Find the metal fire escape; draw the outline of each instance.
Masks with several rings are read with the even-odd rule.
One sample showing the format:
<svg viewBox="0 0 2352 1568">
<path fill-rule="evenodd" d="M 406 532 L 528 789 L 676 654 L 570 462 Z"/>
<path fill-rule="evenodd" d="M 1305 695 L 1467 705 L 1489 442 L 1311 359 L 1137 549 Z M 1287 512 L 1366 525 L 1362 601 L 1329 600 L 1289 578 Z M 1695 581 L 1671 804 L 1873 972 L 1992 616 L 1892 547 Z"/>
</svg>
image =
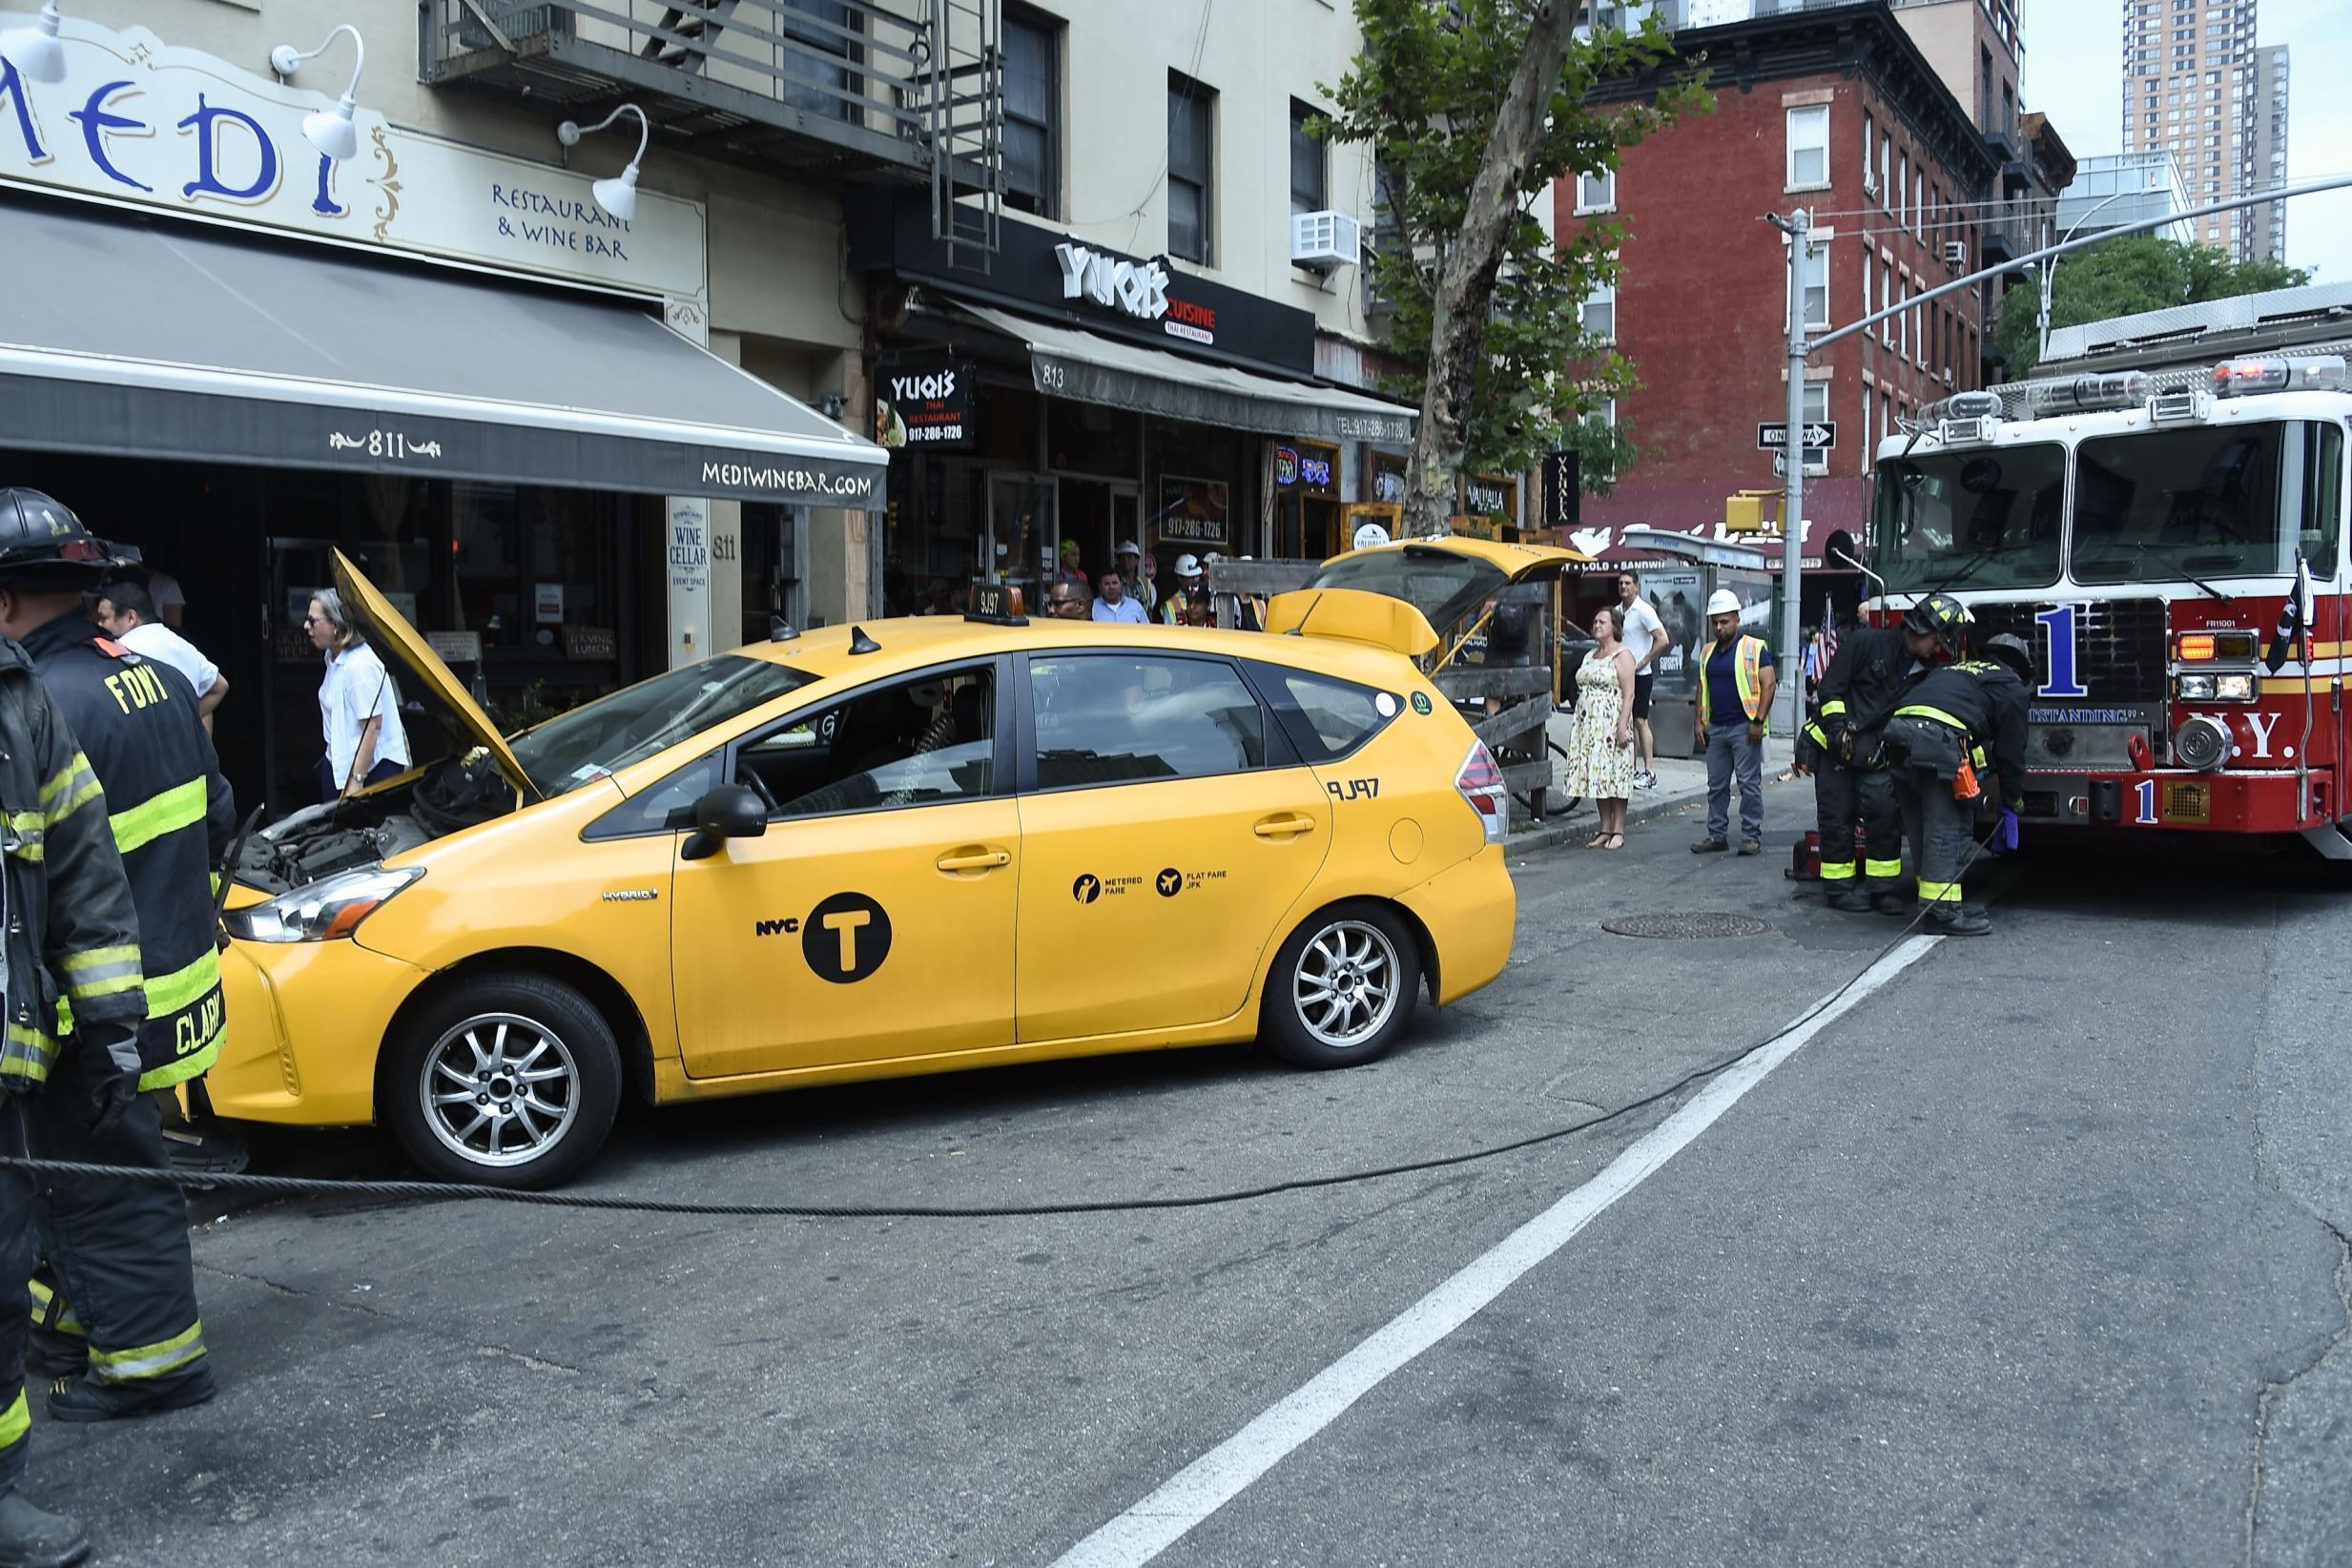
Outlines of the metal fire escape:
<svg viewBox="0 0 2352 1568">
<path fill-rule="evenodd" d="M 656 147 L 825 182 L 929 184 L 935 234 L 959 264 L 984 268 L 998 244 L 1002 196 L 1002 73 L 1000 0 L 425 0 L 424 80 L 526 104 L 548 118 L 590 119 L 622 101 L 636 102 L 652 122 Z"/>
</svg>

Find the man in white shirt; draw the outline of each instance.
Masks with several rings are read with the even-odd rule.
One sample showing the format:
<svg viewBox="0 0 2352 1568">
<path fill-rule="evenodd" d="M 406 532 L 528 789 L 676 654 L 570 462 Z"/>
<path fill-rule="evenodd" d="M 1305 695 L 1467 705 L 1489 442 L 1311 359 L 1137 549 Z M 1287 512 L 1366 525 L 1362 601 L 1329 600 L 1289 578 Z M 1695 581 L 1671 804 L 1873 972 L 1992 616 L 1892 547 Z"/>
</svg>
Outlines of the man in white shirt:
<svg viewBox="0 0 2352 1568">
<path fill-rule="evenodd" d="M 1649 717 L 1656 672 L 1651 667 L 1669 647 L 1665 629 L 1654 608 L 1639 595 L 1638 572 L 1626 567 L 1617 578 L 1621 640 L 1636 660 L 1633 714 L 1640 761 L 1634 781 L 1637 788 L 1651 789 L 1656 787 L 1654 740 Z"/>
<path fill-rule="evenodd" d="M 208 733 L 213 730 L 213 714 L 224 699 L 230 685 L 215 664 L 198 650 L 158 618 L 156 607 L 148 587 L 131 578 L 109 581 L 101 588 L 93 617 L 113 640 L 138 654 L 179 671 L 198 696 L 198 714 Z"/>
<path fill-rule="evenodd" d="M 1149 618 L 1140 602 L 1125 593 L 1119 571 L 1106 569 L 1098 578 L 1098 596 L 1092 605 L 1091 617 L 1093 621 L 1149 625 Z"/>
</svg>

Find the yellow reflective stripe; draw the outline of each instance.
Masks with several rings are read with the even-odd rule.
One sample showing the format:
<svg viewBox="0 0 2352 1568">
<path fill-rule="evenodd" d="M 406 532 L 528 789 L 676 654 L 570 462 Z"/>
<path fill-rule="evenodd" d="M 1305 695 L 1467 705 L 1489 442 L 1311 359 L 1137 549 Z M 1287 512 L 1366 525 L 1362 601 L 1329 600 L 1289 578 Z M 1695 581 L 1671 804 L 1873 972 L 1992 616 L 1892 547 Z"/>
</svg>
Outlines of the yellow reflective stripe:
<svg viewBox="0 0 2352 1568">
<path fill-rule="evenodd" d="M 119 945 L 70 954 L 61 961 L 69 999 L 86 1001 L 143 988 L 139 956 L 136 946 Z"/>
<path fill-rule="evenodd" d="M 168 834 L 200 823 L 204 819 L 208 798 L 206 779 L 198 777 L 165 791 L 134 807 L 112 813 L 110 820 L 118 853 L 126 855 Z"/>
<path fill-rule="evenodd" d="M 0 1076 L 13 1076 L 35 1085 L 46 1082 L 57 1049 L 55 1041 L 46 1032 L 11 1022 L 5 1027 L 5 1048 L 0 1048 Z"/>
<path fill-rule="evenodd" d="M 191 1054 L 141 1074 L 136 1085 L 142 1092 L 170 1088 L 205 1073 L 217 1059 L 225 1035 L 225 1026 L 217 1029 Z"/>
<path fill-rule="evenodd" d="M 1869 878 L 1878 879 L 1900 877 L 1903 862 L 1898 858 L 1888 859 L 1867 858 L 1865 865 L 1866 874 Z"/>
<path fill-rule="evenodd" d="M 1840 716 L 1847 712 L 1847 704 L 1842 699 L 1829 699 L 1821 705 L 1821 715 L 1825 718 Z"/>
<path fill-rule="evenodd" d="M 149 1018 L 162 1017 L 187 1007 L 221 982 L 217 950 L 208 945 L 195 961 L 175 972 L 159 977 L 147 977 L 145 983 Z"/>
<path fill-rule="evenodd" d="M 1805 732 L 1808 735 L 1818 744 L 1826 748 L 1827 744 L 1826 735 L 1818 723 L 1808 722 L 1805 728 Z"/>
<path fill-rule="evenodd" d="M 116 1351 L 103 1351 L 93 1346 L 89 1353 L 92 1380 L 100 1383 L 116 1383 L 158 1376 L 187 1365 L 205 1354 L 200 1320 L 182 1332 L 161 1342 Z"/>
<path fill-rule="evenodd" d="M 1912 705 L 1898 709 L 1895 715 L 1926 718 L 1945 725 L 1967 734 L 1969 726 L 1945 711 L 1927 705 Z"/>
<path fill-rule="evenodd" d="M 1824 860 L 1820 866 L 1820 877 L 1826 881 L 1850 880 L 1857 875 L 1854 861 L 1833 862 Z"/>
<path fill-rule="evenodd" d="M 84 754 L 77 751 L 71 762 L 39 790 L 38 798 L 46 826 L 52 827 L 88 802 L 101 794 L 101 788 Z"/>
<path fill-rule="evenodd" d="M 72 1335 L 82 1335 L 85 1331 L 69 1305 L 56 1295 L 44 1281 L 34 1278 L 28 1283 L 32 1306 L 31 1317 L 34 1327 Z"/>
<path fill-rule="evenodd" d="M 1923 878 L 1918 885 L 1918 893 L 1921 900 L 1930 902 L 1960 902 L 1962 897 L 1960 884 L 1929 881 Z"/>
<path fill-rule="evenodd" d="M 45 858 L 45 819 L 39 812 L 8 813 L 5 821 L 6 830 L 16 838 L 11 851 L 22 859 L 31 862 L 39 862 Z"/>
<path fill-rule="evenodd" d="M 26 1396 L 21 1388 L 18 1394 L 5 1410 L 0 1410 L 0 1450 L 11 1447 L 25 1439 L 30 1429 L 30 1412 Z"/>
</svg>

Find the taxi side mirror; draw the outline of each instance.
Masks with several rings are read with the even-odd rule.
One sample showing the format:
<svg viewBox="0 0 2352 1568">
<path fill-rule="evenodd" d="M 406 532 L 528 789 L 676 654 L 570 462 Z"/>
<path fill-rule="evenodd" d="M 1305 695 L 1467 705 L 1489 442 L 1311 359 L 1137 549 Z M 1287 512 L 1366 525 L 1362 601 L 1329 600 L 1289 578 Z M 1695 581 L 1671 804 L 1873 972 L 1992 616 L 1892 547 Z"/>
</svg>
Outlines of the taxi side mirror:
<svg viewBox="0 0 2352 1568">
<path fill-rule="evenodd" d="M 713 856 L 727 839 L 763 836 L 767 823 L 767 808 L 756 793 L 741 784 L 722 784 L 707 792 L 696 804 L 694 815 L 695 828 L 680 850 L 682 859 L 694 860 Z"/>
</svg>

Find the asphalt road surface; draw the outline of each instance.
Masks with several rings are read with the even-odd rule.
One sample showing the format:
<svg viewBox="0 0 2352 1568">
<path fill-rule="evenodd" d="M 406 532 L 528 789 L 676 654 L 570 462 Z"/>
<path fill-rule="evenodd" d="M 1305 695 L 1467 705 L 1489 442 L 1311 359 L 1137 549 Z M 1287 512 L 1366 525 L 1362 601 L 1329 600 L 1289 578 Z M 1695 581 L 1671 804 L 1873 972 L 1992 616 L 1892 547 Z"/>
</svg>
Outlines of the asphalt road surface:
<svg viewBox="0 0 2352 1568">
<path fill-rule="evenodd" d="M 33 1495 L 85 1517 L 109 1563 L 1130 1565 L 2352 1563 L 2351 1061 L 2343 1003 L 2352 886 L 2293 857 L 2029 855 L 1996 868 L 1993 937 L 1889 947 L 1900 922 L 1830 915 L 1782 876 L 1806 794 L 1775 788 L 1764 857 L 1690 856 L 1688 815 L 1638 825 L 1628 852 L 1542 851 L 1520 865 L 1521 931 L 1510 972 L 1369 1069 L 1307 1076 L 1240 1050 L 1125 1059 L 772 1098 L 632 1119 L 585 1185 L 591 1190 L 735 1200 L 980 1203 L 1198 1192 L 1498 1144 L 1629 1104 L 1806 1016 L 1867 971 L 1837 1007 L 1743 1067 L 1572 1138 L 1486 1163 L 1238 1205 L 1065 1218 L 899 1222 L 692 1220 L 488 1206 L 197 1200 L 196 1256 L 222 1396 L 206 1408 L 114 1429 L 35 1428 Z M 370 1135 L 269 1139 L 258 1168 L 364 1175 L 399 1169 Z M 1759 934 L 1683 941 L 1606 935 L 1602 919 L 1677 911 L 1753 915 Z"/>
</svg>

